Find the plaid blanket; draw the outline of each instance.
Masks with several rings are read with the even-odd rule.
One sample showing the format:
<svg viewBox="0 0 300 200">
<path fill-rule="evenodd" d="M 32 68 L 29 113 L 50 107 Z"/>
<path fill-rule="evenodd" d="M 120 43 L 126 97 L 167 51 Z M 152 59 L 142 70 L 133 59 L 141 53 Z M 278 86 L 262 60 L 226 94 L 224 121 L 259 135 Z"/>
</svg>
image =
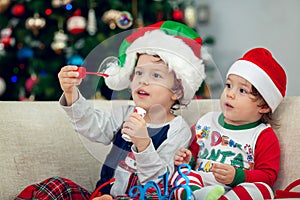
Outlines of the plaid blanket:
<svg viewBox="0 0 300 200">
<path fill-rule="evenodd" d="M 15 199 L 16 200 L 89 200 L 89 198 L 91 194 L 86 190 L 77 184 L 72 181 L 65 178 L 56 177 L 52 177 L 52 178 L 47 179 L 39 183 L 31 185 L 25 188 Z"/>
<path fill-rule="evenodd" d="M 85 189 L 79 185 L 68 179 L 59 177 L 52 177 L 39 183 L 34 184 L 27 187 L 14 199 L 17 200 L 89 200 L 94 197 L 102 195 L 96 191 L 96 195 L 92 194 Z M 144 199 L 149 200 L 157 200 L 159 199 L 154 189 L 149 188 Z M 113 198 L 119 200 L 133 200 L 127 195 L 123 195 L 118 197 Z M 136 200 L 140 199 L 140 196 L 133 199 Z M 161 188 L 163 193 L 162 185 L 159 185 Z"/>
</svg>

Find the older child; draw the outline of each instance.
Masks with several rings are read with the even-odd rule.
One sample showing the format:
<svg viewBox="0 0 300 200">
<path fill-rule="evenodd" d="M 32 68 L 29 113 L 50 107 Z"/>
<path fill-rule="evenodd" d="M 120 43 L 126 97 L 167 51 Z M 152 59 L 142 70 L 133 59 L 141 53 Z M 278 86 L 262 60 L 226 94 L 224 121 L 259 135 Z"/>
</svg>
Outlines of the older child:
<svg viewBox="0 0 300 200">
<path fill-rule="evenodd" d="M 101 194 L 109 194 L 116 198 L 127 194 L 131 186 L 139 184 L 143 185 L 149 181 L 159 181 L 158 177 L 168 172 L 172 174 L 174 170 L 174 154 L 178 148 L 188 146 L 192 137 L 189 126 L 181 116 L 175 116 L 172 112 L 172 108 L 181 105 L 187 105 L 193 97 L 200 86 L 205 76 L 203 63 L 200 57 L 201 39 L 197 33 L 183 24 L 171 21 L 165 21 L 140 29 L 125 39 L 120 48 L 121 66 L 113 66 L 117 68 L 108 70 L 114 70 L 119 69 L 119 74 L 105 79 L 106 84 L 113 90 L 121 90 L 130 86 L 134 104 L 146 110 L 146 114 L 144 118 L 133 112 L 134 106 L 126 106 L 114 108 L 110 111 L 95 110 L 80 93 L 77 87 L 82 81 L 77 71 L 77 66 L 64 66 L 58 74 L 61 87 L 64 93 L 59 102 L 69 117 L 74 129 L 91 140 L 105 144 L 113 144 L 111 150 L 107 156 L 102 168 L 100 178 L 97 184 L 99 186 L 115 177 L 115 184 L 110 184 L 101 189 Z M 122 137 L 122 133 L 130 136 L 132 142 L 125 141 Z M 52 185 L 53 190 L 58 191 L 55 184 Z M 70 191 L 64 188 L 61 192 Z M 129 165 L 126 160 L 133 162 Z"/>
<path fill-rule="evenodd" d="M 271 189 L 277 178 L 280 164 L 280 149 L 278 139 L 271 126 L 275 122 L 270 116 L 274 112 L 285 96 L 286 86 L 286 75 L 284 70 L 272 56 L 268 50 L 263 48 L 254 48 L 246 53 L 243 57 L 239 59 L 232 65 L 227 74 L 226 85 L 220 99 L 220 104 L 222 112 L 212 112 L 208 113 L 199 119 L 195 127 L 198 149 L 197 153 L 183 148 L 177 151 L 174 159 L 176 165 L 189 162 L 194 154 L 197 157 L 195 171 L 191 173 L 191 187 L 196 198 L 197 199 L 270 199 L 274 197 Z M 177 195 L 177 199 L 183 199 L 184 192 L 178 190 Z"/>
</svg>

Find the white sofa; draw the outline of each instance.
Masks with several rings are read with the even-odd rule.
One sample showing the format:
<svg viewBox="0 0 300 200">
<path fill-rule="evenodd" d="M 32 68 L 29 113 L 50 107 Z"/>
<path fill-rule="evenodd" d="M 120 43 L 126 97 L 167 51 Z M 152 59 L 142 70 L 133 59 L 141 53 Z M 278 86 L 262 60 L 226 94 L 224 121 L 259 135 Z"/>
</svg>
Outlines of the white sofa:
<svg viewBox="0 0 300 200">
<path fill-rule="evenodd" d="M 11 200 L 22 190 L 29 185 L 43 180 L 52 176 L 59 176 L 71 179 L 91 191 L 93 190 L 98 179 L 101 165 L 107 152 L 110 147 L 90 142 L 73 131 L 65 113 L 59 106 L 58 102 L 17 102 L 1 101 L 0 106 L 1 113 L 0 120 L 0 182 L 0 200 Z M 287 97 L 275 113 L 281 121 L 281 127 L 276 131 L 280 142 L 282 152 L 281 163 L 281 168 L 278 179 L 273 189 L 283 189 L 292 181 L 300 178 L 300 172 L 299 168 L 300 160 L 300 148 L 299 144 L 300 138 L 300 96 L 298 97 Z M 218 100 L 193 100 L 189 107 L 180 111 L 191 126 L 202 114 L 212 110 L 219 110 Z M 110 109 L 114 106 L 118 106 L 133 102 L 117 100 L 112 101 L 100 100 L 92 100 L 89 102 L 97 108 Z"/>
</svg>

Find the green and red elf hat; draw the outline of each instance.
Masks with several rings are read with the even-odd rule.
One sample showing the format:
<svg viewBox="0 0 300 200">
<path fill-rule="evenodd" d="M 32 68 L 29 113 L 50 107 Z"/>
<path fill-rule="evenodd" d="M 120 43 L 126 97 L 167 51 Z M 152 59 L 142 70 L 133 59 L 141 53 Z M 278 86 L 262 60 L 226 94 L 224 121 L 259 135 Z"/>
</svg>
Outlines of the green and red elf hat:
<svg viewBox="0 0 300 200">
<path fill-rule="evenodd" d="M 264 99 L 273 112 L 274 112 L 285 96 L 287 81 L 286 73 L 283 68 L 275 59 L 272 55 L 270 51 L 264 48 L 253 48 L 244 54 L 244 56 L 233 63 L 229 70 L 228 69 L 227 77 L 231 74 L 237 75 L 245 79 L 251 83 L 258 91 Z"/>
<path fill-rule="evenodd" d="M 119 73 L 115 76 L 111 76 L 105 79 L 105 81 L 108 87 L 113 90 L 122 90 L 128 88 L 130 85 L 130 78 L 136 64 L 138 54 L 142 54 L 157 55 L 168 65 L 169 69 L 174 71 L 177 79 L 179 79 L 182 85 L 184 95 L 180 102 L 183 105 L 187 105 L 194 96 L 196 91 L 198 90 L 205 77 L 204 65 L 200 55 L 202 43 L 202 41 L 198 33 L 189 27 L 181 23 L 172 21 L 162 21 L 139 29 L 127 37 L 122 43 L 119 49 L 119 53 L 120 65 L 115 67 L 119 68 Z M 108 70 L 117 70 L 112 68 Z"/>
</svg>

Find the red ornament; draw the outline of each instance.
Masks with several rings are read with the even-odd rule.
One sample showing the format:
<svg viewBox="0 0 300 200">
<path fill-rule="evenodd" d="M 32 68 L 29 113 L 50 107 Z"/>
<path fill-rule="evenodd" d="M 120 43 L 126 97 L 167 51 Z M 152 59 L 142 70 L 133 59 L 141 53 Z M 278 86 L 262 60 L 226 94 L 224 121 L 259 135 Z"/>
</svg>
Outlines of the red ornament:
<svg viewBox="0 0 300 200">
<path fill-rule="evenodd" d="M 19 17 L 23 16 L 25 12 L 25 6 L 21 4 L 15 4 L 12 8 L 11 12 L 14 16 Z"/>
<path fill-rule="evenodd" d="M 81 12 L 79 9 L 75 11 L 73 16 L 70 17 L 67 21 L 67 30 L 72 34 L 78 34 L 84 32 L 86 28 L 86 20 L 82 15 L 81 17 Z"/>
<path fill-rule="evenodd" d="M 173 19 L 177 21 L 182 21 L 184 16 L 183 11 L 179 9 L 174 9 L 173 13 L 172 14 Z"/>
<path fill-rule="evenodd" d="M 5 49 L 6 48 L 7 48 L 14 45 L 15 44 L 15 40 L 16 39 L 12 38 L 12 28 L 8 27 L 9 28 L 5 28 L 1 30 L 1 36 L 0 43 L 2 43 Z"/>
<path fill-rule="evenodd" d="M 2 38 L 1 41 L 2 45 L 3 44 L 5 48 L 8 48 L 11 44 L 13 42 L 13 38 L 7 38 L 9 37 L 5 38 Z"/>
<path fill-rule="evenodd" d="M 45 14 L 49 16 L 50 15 L 51 15 L 53 11 L 51 11 L 53 10 L 49 8 L 45 10 Z"/>
</svg>

